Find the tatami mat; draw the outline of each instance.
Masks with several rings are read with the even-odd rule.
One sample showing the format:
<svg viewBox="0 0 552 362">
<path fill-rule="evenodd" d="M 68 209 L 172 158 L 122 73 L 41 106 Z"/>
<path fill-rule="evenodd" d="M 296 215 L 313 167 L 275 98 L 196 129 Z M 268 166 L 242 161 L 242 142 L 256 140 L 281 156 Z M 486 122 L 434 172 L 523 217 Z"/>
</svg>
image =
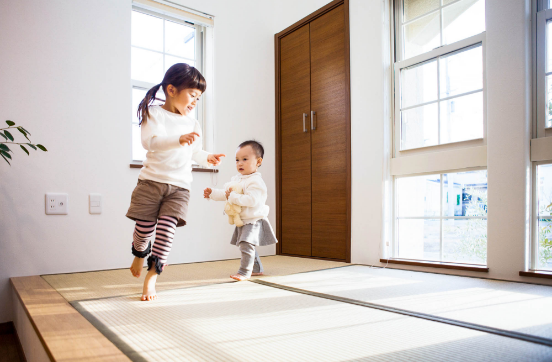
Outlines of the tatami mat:
<svg viewBox="0 0 552 362">
<path fill-rule="evenodd" d="M 273 283 L 325 294 L 393 307 L 496 328 L 524 333 L 552 339 L 552 287 L 546 286 L 455 276 L 390 269 L 373 268 L 355 265 L 328 271 L 320 271 L 288 276 L 265 278 L 263 280 Z"/>
<path fill-rule="evenodd" d="M 73 302 L 74 306 L 134 361 L 409 361 L 552 361 L 552 348 L 448 325 L 296 293 L 247 282 L 220 284 L 160 292 L 156 302 L 141 302 L 134 296 L 128 296 Z M 391 288 L 401 288 L 398 280 Z"/>
<path fill-rule="evenodd" d="M 146 268 L 139 279 L 133 277 L 128 269 L 89 272 L 68 274 L 46 275 L 42 277 L 69 302 L 79 300 L 120 296 L 141 293 L 143 282 L 146 272 Z M 239 259 L 222 261 L 169 265 L 158 279 L 156 287 L 158 291 L 197 286 L 216 283 L 231 282 L 229 275 L 237 272 L 240 264 Z M 313 259 L 281 256 L 269 256 L 261 258 L 265 271 L 266 276 L 278 276 L 350 265 L 345 263 Z"/>
</svg>

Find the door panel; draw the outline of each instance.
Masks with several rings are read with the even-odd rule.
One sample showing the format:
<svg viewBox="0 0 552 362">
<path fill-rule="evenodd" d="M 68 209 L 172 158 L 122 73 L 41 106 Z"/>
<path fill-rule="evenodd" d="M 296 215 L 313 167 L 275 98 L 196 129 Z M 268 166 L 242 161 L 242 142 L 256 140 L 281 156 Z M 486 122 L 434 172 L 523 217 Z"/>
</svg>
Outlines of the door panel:
<svg viewBox="0 0 552 362">
<path fill-rule="evenodd" d="M 344 6 L 341 5 L 310 23 L 311 71 L 311 109 L 316 112 L 316 130 L 311 130 L 312 156 L 312 256 L 342 259 L 346 259 L 348 230 L 347 221 L 347 211 L 348 133 L 349 128 L 347 116 L 348 90 L 345 62 L 345 27 Z"/>
<path fill-rule="evenodd" d="M 311 256 L 311 150 L 310 131 L 304 132 L 302 116 L 304 112 L 309 114 L 310 106 L 310 71 L 309 38 L 309 23 L 281 39 L 280 52 L 281 151 L 281 253 L 307 256 Z M 306 127 L 310 119 L 306 118 Z"/>
</svg>

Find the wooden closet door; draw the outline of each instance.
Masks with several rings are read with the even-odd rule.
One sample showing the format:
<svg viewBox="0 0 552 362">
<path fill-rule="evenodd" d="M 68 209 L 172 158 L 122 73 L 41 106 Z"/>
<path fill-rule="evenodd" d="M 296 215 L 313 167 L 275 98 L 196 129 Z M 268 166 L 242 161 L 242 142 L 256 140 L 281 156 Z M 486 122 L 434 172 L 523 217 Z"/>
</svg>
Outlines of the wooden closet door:
<svg viewBox="0 0 552 362">
<path fill-rule="evenodd" d="M 281 39 L 280 65 L 281 137 L 281 234 L 280 240 L 282 253 L 306 256 L 311 256 L 311 146 L 309 124 L 309 117 L 305 121 L 305 133 L 303 125 L 303 113 L 309 114 L 310 108 L 310 82 L 309 23 Z"/>
<path fill-rule="evenodd" d="M 312 155 L 312 256 L 340 259 L 347 259 L 348 217 L 347 212 L 349 152 L 348 147 L 349 142 L 348 103 L 348 79 L 346 71 L 346 57 L 344 5 L 342 5 L 310 22 L 311 72 L 311 109 L 316 112 L 315 121 L 316 129 L 311 131 Z"/>
</svg>

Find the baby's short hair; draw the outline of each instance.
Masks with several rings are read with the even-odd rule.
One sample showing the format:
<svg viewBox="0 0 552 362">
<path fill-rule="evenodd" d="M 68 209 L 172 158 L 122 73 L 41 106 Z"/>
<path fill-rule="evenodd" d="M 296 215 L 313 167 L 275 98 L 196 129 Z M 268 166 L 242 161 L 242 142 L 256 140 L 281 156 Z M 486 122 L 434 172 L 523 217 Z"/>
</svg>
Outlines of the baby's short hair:
<svg viewBox="0 0 552 362">
<path fill-rule="evenodd" d="M 264 149 L 261 143 L 257 141 L 253 140 L 248 140 L 243 142 L 237 147 L 240 148 L 250 146 L 252 147 L 257 157 L 263 158 L 264 156 Z"/>
</svg>

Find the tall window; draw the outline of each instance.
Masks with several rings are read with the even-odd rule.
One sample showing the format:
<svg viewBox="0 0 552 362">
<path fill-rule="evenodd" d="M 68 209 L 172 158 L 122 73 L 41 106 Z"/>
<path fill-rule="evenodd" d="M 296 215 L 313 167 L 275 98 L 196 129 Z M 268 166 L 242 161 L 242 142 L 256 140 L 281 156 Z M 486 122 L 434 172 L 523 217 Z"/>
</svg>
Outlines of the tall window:
<svg viewBox="0 0 552 362">
<path fill-rule="evenodd" d="M 395 0 L 395 81 L 394 144 L 392 168 L 395 179 L 394 196 L 395 200 L 394 217 L 395 221 L 392 258 L 475 264 L 486 264 L 487 184 L 486 170 L 479 165 L 454 161 L 458 159 L 466 159 L 465 150 L 472 147 L 486 148 L 485 81 L 485 0 Z M 444 154 L 451 160 L 450 165 L 432 161 Z M 457 168 L 455 164 L 462 164 L 467 169 Z M 404 157 L 408 157 L 409 162 L 399 162 Z"/>
<path fill-rule="evenodd" d="M 536 107 L 536 132 L 532 135 L 535 137 L 532 141 L 531 159 L 533 163 L 533 215 L 530 269 L 540 271 L 552 272 L 552 136 L 552 97 L 552 11 L 549 1 L 537 1 L 537 19 L 535 31 L 536 45 Z"/>
<path fill-rule="evenodd" d="M 132 103 L 132 162 L 140 162 L 144 160 L 146 152 L 141 145 L 140 130 L 136 113 L 138 105 L 150 88 L 161 82 L 167 69 L 175 63 L 186 63 L 202 71 L 202 27 L 189 22 L 136 7 L 132 10 L 131 53 Z M 202 106 L 201 100 L 191 115 L 202 123 Z M 157 94 L 158 98 L 165 99 L 161 89 Z"/>
</svg>

